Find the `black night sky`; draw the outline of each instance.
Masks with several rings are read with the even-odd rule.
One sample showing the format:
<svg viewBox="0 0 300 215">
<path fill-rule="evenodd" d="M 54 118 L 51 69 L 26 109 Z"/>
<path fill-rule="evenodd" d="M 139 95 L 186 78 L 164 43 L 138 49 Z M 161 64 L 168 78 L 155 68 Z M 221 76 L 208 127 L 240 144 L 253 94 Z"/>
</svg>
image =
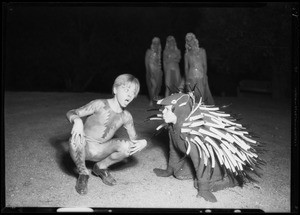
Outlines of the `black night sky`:
<svg viewBox="0 0 300 215">
<path fill-rule="evenodd" d="M 152 38 L 156 36 L 160 38 L 164 49 L 167 36 L 172 35 L 176 38 L 178 46 L 184 56 L 184 40 L 186 33 L 192 32 L 197 36 L 200 46 L 206 49 L 208 61 L 208 74 L 210 87 L 213 95 L 219 95 L 223 92 L 235 96 L 237 84 L 240 80 L 247 79 L 270 81 L 273 86 L 273 92 L 280 97 L 287 97 L 291 94 L 292 74 L 294 66 L 294 51 L 295 39 L 293 35 L 294 25 L 292 15 L 294 8 L 298 7 L 298 3 L 244 3 L 176 4 L 172 3 L 158 4 L 144 4 L 64 3 L 9 3 L 3 4 L 3 54 L 5 91 L 47 91 L 70 92 L 93 92 L 110 93 L 112 84 L 116 76 L 122 73 L 132 73 L 142 82 L 141 94 L 147 94 L 145 78 L 145 66 L 144 59 L 146 50 L 150 47 Z M 183 74 L 183 58 L 180 63 Z"/>
</svg>

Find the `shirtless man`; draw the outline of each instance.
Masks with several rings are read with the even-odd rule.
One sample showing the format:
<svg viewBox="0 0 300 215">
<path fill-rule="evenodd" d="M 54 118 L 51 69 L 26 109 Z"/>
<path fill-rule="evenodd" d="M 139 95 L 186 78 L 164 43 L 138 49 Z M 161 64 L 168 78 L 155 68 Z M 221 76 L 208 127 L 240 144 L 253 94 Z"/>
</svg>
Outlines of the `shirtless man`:
<svg viewBox="0 0 300 215">
<path fill-rule="evenodd" d="M 180 88 L 183 88 L 182 79 L 181 77 L 179 63 L 181 59 L 181 52 L 177 47 L 176 41 L 174 37 L 172 36 L 168 36 L 166 41 L 166 45 L 163 54 L 163 64 L 165 79 L 165 87 L 166 85 L 165 93 L 165 97 L 169 96 L 171 94 L 170 90 L 174 92 L 178 92 L 179 89 L 180 91 Z"/>
<path fill-rule="evenodd" d="M 208 105 L 214 105 L 214 100 L 211 94 L 208 81 L 207 72 L 207 63 L 206 52 L 204 48 L 199 47 L 198 41 L 193 33 L 188 33 L 186 36 L 186 41 L 185 48 L 186 46 L 185 59 L 184 57 L 185 63 L 185 70 L 186 86 L 188 91 L 194 90 L 195 97 L 197 102 L 199 102 L 201 96 L 203 102 Z"/>
<path fill-rule="evenodd" d="M 159 99 L 159 95 L 161 90 L 163 73 L 161 67 L 161 45 L 160 40 L 158 37 L 154 37 L 152 40 L 151 48 L 146 51 L 145 59 L 146 75 L 146 81 L 148 89 L 150 101 L 149 105 L 152 106 L 155 101 Z"/>
<path fill-rule="evenodd" d="M 122 74 L 116 78 L 113 87 L 113 91 L 114 97 L 109 99 L 96 99 L 79 108 L 68 111 L 66 115 L 69 122 L 74 123 L 71 133 L 72 135 L 69 142 L 69 149 L 71 157 L 75 163 L 79 174 L 75 188 L 78 193 L 82 195 L 87 194 L 87 185 L 89 177 L 89 171 L 86 166 L 85 161 L 87 160 L 96 162 L 92 170 L 95 175 L 100 177 L 105 184 L 112 186 L 116 184 L 116 180 L 113 178 L 107 168 L 113 164 L 121 161 L 126 158 L 143 149 L 147 144 L 146 140 L 142 139 L 138 139 L 134 125 L 132 116 L 125 108 L 133 99 L 137 97 L 140 87 L 139 81 L 133 76 L 129 74 Z M 129 138 L 113 138 L 116 131 L 123 126 L 127 131 Z M 87 117 L 84 124 L 81 117 Z"/>
</svg>

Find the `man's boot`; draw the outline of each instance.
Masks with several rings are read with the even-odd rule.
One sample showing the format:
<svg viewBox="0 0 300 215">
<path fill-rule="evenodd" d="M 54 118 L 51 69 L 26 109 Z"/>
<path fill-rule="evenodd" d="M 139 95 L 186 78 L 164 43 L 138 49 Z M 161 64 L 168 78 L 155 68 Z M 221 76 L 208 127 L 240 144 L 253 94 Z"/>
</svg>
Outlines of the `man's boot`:
<svg viewBox="0 0 300 215">
<path fill-rule="evenodd" d="M 81 195 L 83 195 L 87 194 L 88 189 L 87 187 L 89 176 L 89 175 L 80 174 L 77 180 L 75 188 L 77 192 Z"/>
<path fill-rule="evenodd" d="M 113 178 L 108 170 L 109 169 L 101 169 L 95 164 L 92 171 L 95 175 L 99 176 L 106 185 L 113 186 L 116 184 L 116 180 Z"/>
</svg>

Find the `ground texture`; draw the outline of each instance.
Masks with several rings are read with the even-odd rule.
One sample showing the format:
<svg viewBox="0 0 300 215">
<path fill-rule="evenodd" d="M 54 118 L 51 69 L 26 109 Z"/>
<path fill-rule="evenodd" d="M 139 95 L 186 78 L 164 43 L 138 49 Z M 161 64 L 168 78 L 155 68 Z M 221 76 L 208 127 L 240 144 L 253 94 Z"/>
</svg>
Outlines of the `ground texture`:
<svg viewBox="0 0 300 215">
<path fill-rule="evenodd" d="M 214 194 L 219 201 L 215 203 L 206 202 L 203 198 L 196 198 L 197 193 L 192 180 L 179 180 L 173 177 L 163 178 L 158 177 L 153 173 L 153 168 L 165 168 L 167 163 L 168 149 L 168 140 L 165 133 L 152 137 L 153 132 L 160 122 L 143 122 L 150 113 L 146 96 L 141 95 L 128 106 L 128 110 L 133 114 L 137 132 L 148 141 L 148 146 L 142 151 L 111 169 L 118 184 L 112 187 L 106 185 L 98 178 L 91 174 L 88 195 L 80 196 L 74 189 L 77 176 L 74 170 L 74 165 L 68 153 L 68 140 L 72 126 L 67 120 L 65 115 L 68 110 L 79 107 L 94 99 L 111 97 L 111 95 L 91 93 L 74 93 L 6 92 L 4 100 L 5 168 L 5 195 L 6 207 L 83 207 L 121 209 L 188 209 L 199 210 L 204 208 L 211 209 L 258 209 L 268 212 L 291 212 L 291 112 L 290 101 L 275 101 L 267 97 L 256 97 L 248 96 L 240 98 L 234 97 L 215 97 L 216 104 L 233 104 L 228 108 L 231 112 L 241 114 L 242 119 L 241 123 L 250 126 L 251 130 L 260 136 L 260 140 L 266 143 L 266 152 L 261 156 L 267 163 L 262 169 L 263 175 L 258 184 L 249 183 L 242 188 L 237 187 L 219 191 Z M 122 136 L 127 134 L 122 130 L 117 135 Z M 90 169 L 93 163 L 87 163 Z"/>
</svg>

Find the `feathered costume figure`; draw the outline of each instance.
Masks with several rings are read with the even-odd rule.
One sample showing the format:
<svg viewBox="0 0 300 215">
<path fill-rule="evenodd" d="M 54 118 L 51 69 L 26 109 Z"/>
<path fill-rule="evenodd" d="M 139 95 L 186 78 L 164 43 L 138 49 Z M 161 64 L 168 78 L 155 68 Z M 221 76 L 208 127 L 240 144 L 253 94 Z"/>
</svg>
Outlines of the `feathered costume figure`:
<svg viewBox="0 0 300 215">
<path fill-rule="evenodd" d="M 249 175 L 253 173 L 260 177 L 261 176 L 257 169 L 261 165 L 266 163 L 257 156 L 262 150 L 262 143 L 255 140 L 243 125 L 239 124 L 235 118 L 221 110 L 222 109 L 213 105 L 206 105 L 201 102 L 196 103 L 194 95 L 191 91 L 190 93 L 176 93 L 158 101 L 157 104 L 161 106 L 160 111 L 162 112 L 149 117 L 148 120 L 164 120 L 163 124 L 159 125 L 156 129 L 158 133 L 164 128 L 168 128 L 170 141 L 170 151 L 167 169 L 153 169 L 157 176 L 164 177 L 170 176 L 178 171 L 182 166 L 183 161 L 188 156 L 191 158 L 195 172 L 194 186 L 198 191 L 197 197 L 202 197 L 206 200 L 212 202 L 217 202 L 217 198 L 211 193 L 225 188 L 236 186 L 243 186 L 244 182 L 257 181 Z M 166 120 L 167 114 L 166 107 L 171 108 L 170 110 L 176 120 L 171 123 Z M 182 152 L 182 157 L 178 156 L 178 152 Z"/>
</svg>

